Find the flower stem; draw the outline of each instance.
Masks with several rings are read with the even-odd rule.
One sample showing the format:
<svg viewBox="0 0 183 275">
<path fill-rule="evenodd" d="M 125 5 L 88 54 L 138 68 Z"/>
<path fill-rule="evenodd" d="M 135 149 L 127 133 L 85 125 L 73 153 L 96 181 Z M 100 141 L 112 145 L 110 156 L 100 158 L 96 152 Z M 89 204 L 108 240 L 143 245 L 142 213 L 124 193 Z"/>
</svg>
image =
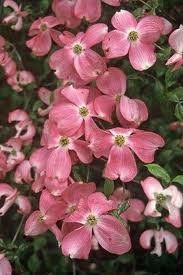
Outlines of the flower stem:
<svg viewBox="0 0 183 275">
<path fill-rule="evenodd" d="M 13 238 L 11 242 L 11 244 L 14 244 L 18 236 L 18 234 L 19 234 L 25 218 L 25 216 L 21 216 L 23 217 L 21 219 L 18 227 Z"/>
</svg>

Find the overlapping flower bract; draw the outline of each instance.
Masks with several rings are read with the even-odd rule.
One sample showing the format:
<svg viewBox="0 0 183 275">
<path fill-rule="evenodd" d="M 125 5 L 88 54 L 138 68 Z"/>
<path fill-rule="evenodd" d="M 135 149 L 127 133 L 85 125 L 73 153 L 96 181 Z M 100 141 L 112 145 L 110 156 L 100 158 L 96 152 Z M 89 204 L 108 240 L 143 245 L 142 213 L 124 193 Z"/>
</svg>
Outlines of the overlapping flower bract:
<svg viewBox="0 0 183 275">
<path fill-rule="evenodd" d="M 101 247 L 111 253 L 119 255 L 126 253 L 133 247 L 130 236 L 130 222 L 140 222 L 145 216 L 158 217 L 178 228 L 182 226 L 180 211 L 183 201 L 182 194 L 173 184 L 164 189 L 155 178 L 149 177 L 141 182 L 141 194 L 145 193 L 149 201 L 146 205 L 143 201 L 135 197 L 127 190 L 128 184 L 132 184 L 139 171 L 139 163 L 153 163 L 156 151 L 166 145 L 164 140 L 159 134 L 141 129 L 141 124 L 148 119 L 148 108 L 142 99 L 128 97 L 127 77 L 123 69 L 109 65 L 112 58 L 128 56 L 133 69 L 140 71 L 146 70 L 156 63 L 156 43 L 162 35 L 166 35 L 171 32 L 172 26 L 166 19 L 153 15 L 147 15 L 138 21 L 130 11 L 120 10 L 113 15 L 111 22 L 114 29 L 110 31 L 105 23 L 96 23 L 90 26 L 83 32 L 75 32 L 67 31 L 65 27 L 73 28 L 80 25 L 82 18 L 92 23 L 100 19 L 102 2 L 116 7 L 120 5 L 120 1 L 53 0 L 52 5 L 53 15 L 39 18 L 31 24 L 28 34 L 31 38 L 26 41 L 26 45 L 35 56 L 42 57 L 50 53 L 48 63 L 61 84 L 53 91 L 40 86 L 38 92 L 38 96 L 45 106 L 38 109 L 38 115 L 44 119 L 40 141 L 40 146 L 35 147 L 29 157 L 25 157 L 24 147 L 33 143 L 36 133 L 36 128 L 28 113 L 20 109 L 16 109 L 9 113 L 8 123 L 15 122 L 16 134 L 0 146 L 0 175 L 2 182 L 0 186 L 0 196 L 6 196 L 4 204 L 0 209 L 0 215 L 4 215 L 14 203 L 18 205 L 20 214 L 28 215 L 32 209 L 28 198 L 20 193 L 8 183 L 4 183 L 3 179 L 10 171 L 14 171 L 14 181 L 19 184 L 28 183 L 34 193 L 40 193 L 39 206 L 26 220 L 24 232 L 28 236 L 36 236 L 50 230 L 55 236 L 64 255 L 72 258 L 87 259 L 92 249 L 97 249 Z M 0 64 L 4 71 L 9 85 L 17 92 L 21 92 L 26 85 L 36 81 L 34 76 L 30 72 L 16 69 L 16 64 L 11 58 L 6 48 L 6 40 L 0 36 Z M 101 175 L 108 180 L 118 180 L 114 192 L 107 198 L 99 188 L 99 183 L 78 181 L 74 172 L 74 167 L 81 164 L 89 165 L 96 159 L 101 159 L 105 165 Z M 160 256 L 162 252 L 161 245 L 165 240 L 167 252 L 172 253 L 177 249 L 177 239 L 173 234 L 162 228 L 148 229 L 140 236 L 140 243 L 144 249 L 149 249 L 151 245 L 151 238 L 155 238 L 155 247 L 153 252 Z M 167 61 L 167 65 L 174 64 L 174 70 L 182 66 L 183 34 L 182 27 L 172 32 L 169 38 L 170 45 L 176 53 Z M 21 11 L 14 1 L 6 0 L 4 6 L 10 6 L 14 11 L 2 21 L 17 31 L 21 30 L 23 19 L 28 13 Z M 11 274 L 11 269 L 3 253 L 0 257 L 0 268 L 6 271 L 2 274 Z M 122 209 L 121 205 L 128 202 L 128 208 Z M 168 215 L 164 216 L 162 209 L 168 210 Z M 52 43 L 58 48 L 52 52 Z M 61 24 L 63 32 L 59 29 Z"/>
</svg>

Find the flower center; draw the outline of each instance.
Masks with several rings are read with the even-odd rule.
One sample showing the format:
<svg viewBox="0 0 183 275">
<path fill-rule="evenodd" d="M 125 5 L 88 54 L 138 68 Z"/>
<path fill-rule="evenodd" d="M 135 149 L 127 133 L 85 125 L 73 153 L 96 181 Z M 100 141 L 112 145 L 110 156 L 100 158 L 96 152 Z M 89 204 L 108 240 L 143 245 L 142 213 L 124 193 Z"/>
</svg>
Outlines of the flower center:
<svg viewBox="0 0 183 275">
<path fill-rule="evenodd" d="M 90 226 L 95 225 L 97 224 L 97 220 L 95 216 L 93 215 L 89 215 L 87 218 L 87 224 L 92 225 Z"/>
<path fill-rule="evenodd" d="M 47 30 L 47 25 L 45 24 L 41 24 L 40 28 L 41 32 L 43 32 Z"/>
<path fill-rule="evenodd" d="M 138 38 L 138 33 L 135 31 L 131 31 L 128 35 L 128 39 L 131 41 L 136 41 Z"/>
<path fill-rule="evenodd" d="M 69 140 L 68 137 L 65 137 L 63 136 L 61 137 L 59 142 L 62 147 L 64 147 L 68 145 L 69 144 Z"/>
<path fill-rule="evenodd" d="M 160 193 L 161 194 L 157 194 L 155 195 L 157 204 L 162 205 L 166 202 L 167 198 L 168 197 L 164 195 Z"/>
<path fill-rule="evenodd" d="M 38 216 L 38 221 L 39 223 L 43 223 L 44 221 L 44 216 L 40 214 L 39 218 Z"/>
<path fill-rule="evenodd" d="M 83 50 L 81 45 L 77 44 L 75 46 L 74 44 L 73 51 L 74 53 L 78 55 L 80 55 L 81 54 Z"/>
<path fill-rule="evenodd" d="M 76 210 L 76 206 L 75 205 L 71 205 L 73 206 L 70 206 L 68 211 L 70 214 L 74 212 Z"/>
<path fill-rule="evenodd" d="M 88 109 L 86 109 L 88 108 L 84 106 L 79 108 L 79 113 L 82 117 L 86 117 L 89 113 Z"/>
<path fill-rule="evenodd" d="M 122 96 L 119 94 L 115 96 L 115 100 L 118 104 L 120 101 Z"/>
<path fill-rule="evenodd" d="M 122 146 L 125 142 L 125 140 L 124 136 L 120 135 L 116 135 L 115 138 L 115 142 L 117 146 L 122 147 Z"/>
</svg>

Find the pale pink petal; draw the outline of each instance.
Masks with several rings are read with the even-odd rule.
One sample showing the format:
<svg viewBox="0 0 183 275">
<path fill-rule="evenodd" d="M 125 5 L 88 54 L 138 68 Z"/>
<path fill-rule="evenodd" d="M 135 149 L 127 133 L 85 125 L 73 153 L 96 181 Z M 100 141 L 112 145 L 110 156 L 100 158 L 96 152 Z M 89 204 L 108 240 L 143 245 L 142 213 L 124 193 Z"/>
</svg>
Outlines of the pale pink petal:
<svg viewBox="0 0 183 275">
<path fill-rule="evenodd" d="M 130 43 L 128 39 L 126 34 L 122 32 L 117 30 L 113 30 L 106 35 L 103 41 L 102 46 L 103 49 L 107 58 L 112 58 L 119 57 L 127 55 L 128 52 L 130 47 Z"/>
<path fill-rule="evenodd" d="M 170 223 L 174 226 L 178 228 L 180 228 L 182 226 L 181 217 L 181 213 L 179 208 L 175 207 L 169 203 L 169 204 L 167 203 L 166 205 L 168 209 L 169 213 L 169 216 L 164 219 L 169 223 Z"/>
<path fill-rule="evenodd" d="M 111 210 L 115 208 L 115 206 L 112 200 L 107 200 L 107 199 L 104 194 L 99 192 L 96 192 L 92 194 L 88 197 L 88 205 L 90 209 L 92 214 L 100 215 L 106 213 Z"/>
<path fill-rule="evenodd" d="M 26 46 L 31 49 L 36 56 L 42 56 L 46 55 L 50 51 L 52 42 L 51 43 L 51 38 L 49 33 L 48 30 L 37 35 L 26 42 Z"/>
<path fill-rule="evenodd" d="M 80 24 L 81 20 L 75 16 L 74 11 L 75 5 L 77 0 L 67 1 L 69 0 L 53 0 L 52 3 L 52 9 L 53 11 L 56 15 L 60 22 L 60 24 L 66 24 L 66 26 L 70 28 L 74 28 L 78 26 Z"/>
<path fill-rule="evenodd" d="M 180 29 L 177 29 L 171 33 L 171 35 L 169 37 L 169 43 L 172 48 L 177 52 L 175 53 L 183 53 L 183 27 L 182 25 L 178 28 Z"/>
<path fill-rule="evenodd" d="M 82 140 L 77 140 L 73 142 L 72 147 L 70 147 L 70 149 L 75 151 L 77 155 L 81 162 L 86 163 L 91 163 L 93 158 L 92 157 L 92 153 L 88 146 L 87 142 Z"/>
<path fill-rule="evenodd" d="M 66 87 L 61 91 L 61 94 L 65 96 L 65 98 L 66 98 L 71 102 L 77 106 L 80 106 L 87 105 L 88 96 L 89 94 L 89 90 L 87 89 L 76 89 L 71 85 Z"/>
<path fill-rule="evenodd" d="M 28 215 L 31 211 L 31 204 L 28 198 L 28 197 L 22 195 L 18 195 L 18 196 L 15 202 L 18 206 L 19 208 L 18 212 L 19 212 L 23 215 Z"/>
<path fill-rule="evenodd" d="M 15 25 L 12 25 L 11 28 L 16 31 L 20 31 L 22 29 L 23 25 L 23 21 L 22 17 L 19 16 Z"/>
<path fill-rule="evenodd" d="M 112 253 L 120 255 L 125 253 L 129 251 L 131 248 L 131 244 L 130 237 L 127 230 L 126 229 L 122 223 L 116 218 L 112 216 L 106 215 L 102 215 L 104 216 L 101 216 L 97 224 L 94 228 L 94 234 L 97 240 L 102 247 L 109 252 Z"/>
<path fill-rule="evenodd" d="M 132 135 L 128 138 L 128 146 L 133 150 L 140 160 L 146 163 L 150 163 L 154 161 L 154 157 L 155 151 L 159 148 L 163 147 L 165 143 L 164 142 L 163 138 L 157 134 L 152 132 L 138 131 L 138 132 Z"/>
<path fill-rule="evenodd" d="M 63 192 L 63 191 L 67 189 L 68 185 L 68 181 L 62 182 L 57 179 L 47 178 L 46 176 L 44 183 L 45 186 L 50 193 L 55 196 L 60 196 Z"/>
<path fill-rule="evenodd" d="M 165 35 L 169 34 L 172 30 L 173 27 L 171 22 L 169 22 L 166 18 L 162 17 L 161 18 L 163 21 L 163 29 L 162 34 Z"/>
<path fill-rule="evenodd" d="M 148 110 L 144 102 L 140 100 L 136 99 L 131 99 L 125 96 L 123 96 L 120 101 L 120 111 L 125 120 L 130 121 L 128 122 L 133 122 L 138 126 L 142 123 L 140 122 L 146 121 L 148 118 Z"/>
<path fill-rule="evenodd" d="M 106 69 L 106 64 L 104 58 L 102 57 L 97 53 L 90 49 L 87 49 L 83 54 L 76 56 L 75 57 L 74 62 L 74 66 L 81 79 L 86 80 L 91 80 L 89 81 L 96 79 L 98 75 L 102 74 Z"/>
<path fill-rule="evenodd" d="M 16 121 L 22 121 L 29 120 L 29 116 L 28 115 L 25 111 L 18 109 L 15 110 L 11 112 L 9 112 L 8 118 L 8 122 L 10 123 Z"/>
<path fill-rule="evenodd" d="M 174 235 L 170 232 L 166 230 L 163 231 L 163 236 L 165 241 L 166 247 L 166 251 L 167 249 L 168 253 L 174 253 L 176 250 L 178 246 L 178 244 L 176 236 Z"/>
<path fill-rule="evenodd" d="M 135 159 L 133 155 L 133 154 L 129 148 L 125 146 L 121 147 L 113 146 L 110 152 L 110 154 L 104 172 L 104 177 L 114 180 L 118 178 L 119 178 L 124 182 L 128 182 L 134 179 L 137 174 L 137 168 Z"/>
<path fill-rule="evenodd" d="M 84 18 L 88 21 L 90 22 L 94 22 L 98 20 L 100 18 L 101 14 L 101 0 L 84 0 L 86 1 L 81 0 L 77 0 L 75 7 L 74 14 L 75 12 L 75 16 L 81 19 Z"/>
<path fill-rule="evenodd" d="M 5 0 L 3 4 L 4 7 L 11 7 L 14 11 L 18 11 L 19 9 L 19 8 L 16 2 L 12 0 Z"/>
<path fill-rule="evenodd" d="M 31 175 L 31 166 L 29 161 L 28 160 L 24 160 L 24 161 L 20 163 L 20 164 L 16 169 L 14 177 L 15 178 L 15 182 L 20 183 L 27 182 L 25 183 L 30 183 L 33 179 Z"/>
<path fill-rule="evenodd" d="M 44 215 L 48 210 L 55 202 L 55 200 L 54 196 L 50 194 L 47 190 L 43 190 L 43 192 L 41 194 L 39 204 L 39 208 L 41 212 L 41 214 L 43 214 Z"/>
<path fill-rule="evenodd" d="M 46 25 L 48 28 L 52 28 L 58 25 L 59 25 L 59 21 L 56 17 L 52 16 L 47 16 L 41 19 L 41 23 Z"/>
<path fill-rule="evenodd" d="M 177 63 L 178 64 L 179 64 L 179 62 L 181 67 L 183 60 L 183 58 L 182 54 L 176 53 L 168 59 L 166 63 L 166 65 L 173 65 Z"/>
<path fill-rule="evenodd" d="M 24 229 L 24 234 L 27 236 L 36 236 L 40 234 L 45 233 L 48 229 L 48 228 L 41 219 L 41 212 L 39 211 L 34 211 L 28 218 L 26 221 Z"/>
<path fill-rule="evenodd" d="M 50 33 L 52 39 L 58 46 L 63 47 L 64 44 L 62 42 L 59 38 L 59 37 L 61 34 L 61 32 L 54 29 L 52 29 L 51 28 Z"/>
<path fill-rule="evenodd" d="M 105 94 L 116 97 L 115 96 L 124 94 L 126 90 L 126 83 L 127 81 L 125 73 L 120 69 L 115 67 L 109 67 L 107 71 L 103 72 L 105 73 L 103 74 L 97 78 L 96 83 L 97 87 Z"/>
<path fill-rule="evenodd" d="M 82 124 L 83 120 L 79 113 L 79 108 L 73 104 L 67 103 L 69 104 L 66 103 L 58 105 L 54 107 L 53 107 L 49 115 L 50 115 L 50 119 L 55 121 L 56 123 L 57 121 L 58 126 L 65 135 L 72 135 L 78 131 Z"/>
<path fill-rule="evenodd" d="M 153 177 L 147 177 L 145 180 L 141 181 L 141 184 L 144 191 L 149 200 L 155 199 L 155 195 L 156 193 L 160 193 L 163 192 L 163 188 L 158 180 Z"/>
<path fill-rule="evenodd" d="M 38 95 L 42 102 L 43 101 L 46 105 L 50 105 L 51 101 L 51 97 L 53 93 L 51 91 L 44 87 L 41 87 L 38 91 Z"/>
<path fill-rule="evenodd" d="M 133 43 L 131 43 L 131 46 L 129 52 L 129 59 L 132 66 L 135 70 L 141 71 L 146 70 L 153 66 L 155 64 L 156 60 L 156 56 L 154 51 L 154 47 L 152 44 L 148 44 L 142 43 L 139 39 L 137 42 Z"/>
<path fill-rule="evenodd" d="M 115 103 L 112 97 L 105 95 L 104 95 L 96 98 L 94 102 L 94 107 L 96 112 L 100 118 L 110 122 L 112 122 L 112 114 L 114 110 L 115 106 Z"/>
<path fill-rule="evenodd" d="M 150 229 L 145 231 L 141 234 L 140 239 L 139 241 L 141 246 L 145 249 L 150 249 L 151 247 L 151 241 L 154 236 L 154 230 Z"/>
<path fill-rule="evenodd" d="M 163 21 L 161 17 L 157 16 L 149 15 L 151 16 L 146 16 L 140 20 L 137 26 L 137 30 L 139 34 L 139 37 L 142 43 L 153 43 L 157 41 L 160 37 L 161 34 L 164 27 L 164 25 Z"/>
<path fill-rule="evenodd" d="M 71 160 L 68 151 L 63 149 L 58 148 L 54 150 L 53 150 L 49 157 L 47 161 L 46 170 L 46 175 L 49 177 L 57 178 L 61 180 L 62 181 L 66 181 L 70 174 L 71 170 Z"/>
<path fill-rule="evenodd" d="M 138 222 L 142 220 L 143 219 L 143 215 L 142 214 L 144 210 L 145 206 L 143 202 L 141 200 L 137 199 L 130 199 L 129 201 L 130 205 L 128 209 L 124 212 L 122 213 L 125 215 L 126 219 L 131 221 L 134 222 Z"/>
<path fill-rule="evenodd" d="M 63 192 L 62 196 L 64 200 L 68 203 L 74 204 L 78 204 L 79 200 L 83 198 L 86 198 L 96 190 L 96 185 L 93 183 L 72 183 L 74 184 L 69 185 L 67 189 Z"/>
<path fill-rule="evenodd" d="M 92 121 L 90 125 L 92 130 L 89 139 L 90 143 L 89 147 L 92 151 L 94 155 L 98 158 L 99 158 L 102 156 L 108 157 L 111 148 L 113 144 L 113 140 L 111 134 L 103 130 L 99 129 L 93 121 Z"/>
<path fill-rule="evenodd" d="M 178 208 L 181 208 L 183 203 L 183 196 L 181 192 L 180 192 L 176 186 L 172 185 L 171 184 L 168 188 L 164 189 L 163 194 L 170 197 L 170 200 L 171 204 Z"/>
<path fill-rule="evenodd" d="M 148 202 L 144 211 L 144 215 L 147 216 L 157 217 L 161 217 L 161 213 L 156 210 L 156 201 L 154 200 L 152 200 Z"/>
<path fill-rule="evenodd" d="M 128 32 L 129 29 L 133 29 L 136 28 L 137 22 L 135 18 L 132 13 L 131 13 L 126 10 L 120 10 L 120 12 L 116 12 L 112 18 L 112 20 L 111 21 L 113 26 L 117 29 L 123 32 Z"/>
<path fill-rule="evenodd" d="M 9 261 L 5 256 L 5 255 L 1 253 L 0 256 L 0 267 L 1 275 L 12 275 L 12 269 L 11 265 Z M 6 0 L 8 1 L 10 0 Z"/>
<path fill-rule="evenodd" d="M 62 252 L 64 255 L 65 256 L 70 256 L 71 258 L 84 259 L 88 259 L 89 253 L 91 249 L 92 230 L 91 229 L 84 226 L 74 230 L 65 236 L 63 240 L 62 241 Z"/>
<path fill-rule="evenodd" d="M 48 150 L 44 147 L 43 148 L 37 149 L 31 154 L 30 158 L 30 162 L 33 168 L 35 168 L 38 173 L 42 172 L 45 168 L 48 157 L 49 157 L 50 151 Z"/>
<path fill-rule="evenodd" d="M 55 73 L 58 78 L 64 79 L 68 79 L 68 78 L 71 74 L 73 71 L 73 57 L 70 50 L 66 49 L 63 48 L 63 49 L 58 50 L 53 53 L 50 57 L 49 61 L 49 65 L 51 68 L 51 69 L 55 70 Z"/>
<path fill-rule="evenodd" d="M 62 234 L 61 230 L 60 229 L 55 223 L 54 225 L 50 226 L 49 225 L 49 230 L 54 234 L 57 241 L 60 246 L 60 244 L 61 242 L 63 237 Z"/>
<path fill-rule="evenodd" d="M 89 48 L 95 45 L 96 44 L 100 43 L 104 38 L 108 31 L 108 29 L 107 25 L 102 23 L 98 23 L 93 25 L 88 28 L 82 40 L 82 44 L 83 43 Z"/>
</svg>

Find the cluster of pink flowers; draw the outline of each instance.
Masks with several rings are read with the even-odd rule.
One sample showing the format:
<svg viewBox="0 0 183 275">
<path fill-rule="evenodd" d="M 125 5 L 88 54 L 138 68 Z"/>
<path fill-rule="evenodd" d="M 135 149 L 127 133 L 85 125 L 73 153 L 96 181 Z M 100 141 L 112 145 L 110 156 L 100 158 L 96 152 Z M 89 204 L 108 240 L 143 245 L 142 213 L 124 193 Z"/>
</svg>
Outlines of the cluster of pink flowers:
<svg viewBox="0 0 183 275">
<path fill-rule="evenodd" d="M 11 55 L 7 50 L 8 43 L 0 34 L 0 65 L 4 71 L 7 83 L 11 86 L 11 88 L 17 92 L 22 92 L 25 86 L 35 81 L 35 79 L 32 73 L 28 71 L 24 70 L 19 70 L 17 67 L 16 62 L 12 59 Z"/>
<path fill-rule="evenodd" d="M 115 30 L 108 32 L 108 26 L 103 23 L 97 23 L 89 26 L 86 31 L 75 34 L 54 29 L 60 25 L 72 28 L 78 26 L 83 18 L 92 23 L 98 20 L 101 14 L 101 2 L 114 6 L 120 6 L 120 0 L 71 0 L 53 0 L 52 7 L 55 16 L 51 15 L 38 19 L 31 24 L 28 34 L 31 38 L 25 43 L 35 56 L 44 56 L 50 53 L 53 41 L 59 49 L 49 55 L 49 65 L 62 84 L 53 92 L 41 86 L 38 91 L 38 97 L 47 107 L 38 109 L 38 115 L 45 118 L 43 129 L 40 142 L 40 147 L 35 149 L 27 159 L 23 153 L 24 146 L 31 145 L 36 133 L 35 127 L 29 116 L 25 111 L 18 109 L 9 113 L 8 123 L 15 122 L 16 134 L 0 146 L 0 178 L 4 178 L 7 172 L 14 171 L 14 179 L 17 184 L 29 184 L 33 192 L 40 193 L 39 207 L 27 219 L 24 230 L 26 236 L 36 236 L 50 230 L 55 236 L 64 255 L 72 258 L 87 259 L 91 249 L 99 249 L 99 245 L 108 252 L 120 255 L 127 252 L 131 249 L 130 229 L 127 222 L 140 222 L 146 216 L 159 218 L 177 228 L 182 227 L 180 210 L 183 202 L 182 193 L 172 184 L 165 190 L 155 178 L 149 177 L 143 180 L 140 186 L 149 200 L 147 204 L 135 197 L 126 189 L 116 184 L 116 188 L 109 198 L 97 190 L 97 183 L 77 181 L 73 172 L 73 166 L 81 163 L 90 164 L 95 159 L 101 159 L 104 163 L 103 178 L 120 181 L 127 186 L 128 182 L 133 182 L 138 173 L 138 165 L 136 157 L 143 163 L 148 164 L 154 161 L 156 151 L 164 146 L 164 139 L 156 133 L 139 129 L 142 123 L 148 119 L 148 108 L 143 100 L 127 97 L 127 77 L 124 71 L 116 67 L 108 66 L 110 59 L 129 55 L 129 60 L 133 68 L 139 71 L 146 70 L 155 64 L 156 60 L 155 48 L 160 36 L 168 34 L 172 28 L 171 24 L 163 17 L 148 15 L 138 21 L 129 11 L 123 10 L 116 12 L 112 18 L 111 22 Z M 16 65 L 7 52 L 5 46 L 5 39 L 0 36 L 0 63 L 4 70 L 9 85 L 18 92 L 22 91 L 24 86 L 35 80 L 30 72 L 16 70 Z M 175 236 L 161 226 L 157 229 L 149 229 L 143 232 L 140 238 L 140 244 L 145 249 L 149 249 L 151 245 L 151 239 L 155 238 L 155 247 L 152 252 L 160 256 L 162 252 L 161 244 L 165 241 L 167 252 L 172 253 L 176 250 L 178 243 Z M 6 196 L 4 204 L 0 210 L 0 215 L 4 215 L 9 208 L 16 202 L 22 215 L 28 215 L 31 210 L 31 206 L 28 198 L 20 194 L 18 190 L 5 183 L 0 183 L 0 196 Z M 182 66 L 183 41 L 182 36 L 183 31 L 181 27 L 169 36 L 169 44 L 177 52 L 168 60 L 167 65 L 174 64 L 176 69 Z M 14 12 L 3 20 L 16 30 L 20 30 L 22 26 L 22 18 L 27 15 L 14 1 L 6 0 L 3 5 L 12 7 Z M 0 268 L 7 270 L 5 274 L 11 274 L 11 269 L 6 258 L 1 253 L 0 258 Z M 101 44 L 105 55 L 100 54 L 92 47 Z M 128 202 L 128 208 L 122 210 L 121 206 Z M 161 209 L 167 209 L 168 215 L 164 216 Z"/>
</svg>

